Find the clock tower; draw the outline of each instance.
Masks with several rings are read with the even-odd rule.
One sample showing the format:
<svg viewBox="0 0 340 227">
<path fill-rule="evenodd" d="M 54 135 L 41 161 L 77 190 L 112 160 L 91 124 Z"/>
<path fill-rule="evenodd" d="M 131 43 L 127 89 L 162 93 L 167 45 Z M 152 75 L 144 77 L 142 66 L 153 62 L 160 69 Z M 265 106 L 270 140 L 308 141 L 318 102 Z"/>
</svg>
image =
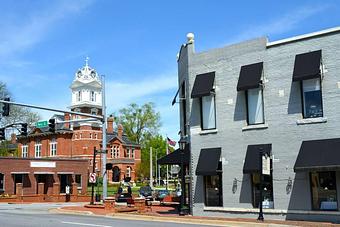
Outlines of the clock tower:
<svg viewBox="0 0 340 227">
<path fill-rule="evenodd" d="M 70 87 L 72 92 L 72 102 L 70 107 L 71 111 L 86 113 L 97 115 L 102 115 L 102 85 L 101 80 L 97 73 L 95 69 L 91 68 L 88 63 L 88 58 L 85 59 L 85 64 L 82 68 L 78 69 L 75 74 L 75 78 Z"/>
</svg>

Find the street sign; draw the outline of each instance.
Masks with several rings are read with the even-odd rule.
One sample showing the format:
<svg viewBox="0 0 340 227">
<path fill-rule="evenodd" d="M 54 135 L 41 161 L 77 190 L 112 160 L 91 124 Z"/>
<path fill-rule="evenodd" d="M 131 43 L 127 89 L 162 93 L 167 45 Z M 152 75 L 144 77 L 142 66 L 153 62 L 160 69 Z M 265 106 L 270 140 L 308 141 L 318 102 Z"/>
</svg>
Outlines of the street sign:
<svg viewBox="0 0 340 227">
<path fill-rule="evenodd" d="M 89 183 L 96 183 L 96 173 L 90 173 L 89 178 Z"/>
<path fill-rule="evenodd" d="M 48 121 L 38 121 L 40 122 L 36 122 L 35 126 L 38 128 L 41 128 L 49 126 L 48 125 Z"/>
<path fill-rule="evenodd" d="M 268 156 L 262 156 L 262 174 L 266 175 L 270 175 L 270 157 Z"/>
</svg>

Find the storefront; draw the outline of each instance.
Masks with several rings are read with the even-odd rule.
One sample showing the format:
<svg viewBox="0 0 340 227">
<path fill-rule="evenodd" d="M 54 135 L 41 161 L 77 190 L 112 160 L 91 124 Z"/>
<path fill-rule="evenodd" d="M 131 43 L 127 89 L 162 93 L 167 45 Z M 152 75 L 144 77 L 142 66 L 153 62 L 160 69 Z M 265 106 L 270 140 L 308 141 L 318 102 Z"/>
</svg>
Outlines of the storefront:
<svg viewBox="0 0 340 227">
<path fill-rule="evenodd" d="M 82 159 L 62 159 L 54 158 L 38 159 L 3 157 L 0 160 L 0 191 L 2 194 L 26 196 L 27 195 L 35 195 L 39 194 L 48 195 L 57 195 L 66 193 L 66 186 L 68 186 L 79 194 L 86 194 L 88 174 L 88 160 Z"/>
</svg>

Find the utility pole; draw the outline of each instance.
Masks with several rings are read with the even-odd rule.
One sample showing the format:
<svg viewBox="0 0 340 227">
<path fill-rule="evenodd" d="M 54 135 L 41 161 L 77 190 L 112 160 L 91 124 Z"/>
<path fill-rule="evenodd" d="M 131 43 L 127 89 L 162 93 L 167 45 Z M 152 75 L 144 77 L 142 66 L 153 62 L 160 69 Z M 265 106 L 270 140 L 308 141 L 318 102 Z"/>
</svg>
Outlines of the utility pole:
<svg viewBox="0 0 340 227">
<path fill-rule="evenodd" d="M 103 74 L 101 78 L 102 86 L 102 117 L 103 115 L 102 124 L 102 137 L 103 135 L 102 142 L 102 163 L 102 167 L 103 187 L 103 200 L 105 200 L 107 196 L 107 183 L 106 164 L 107 153 L 106 155 L 107 148 L 106 131 L 107 120 L 106 115 L 105 90 L 105 77 Z"/>
<path fill-rule="evenodd" d="M 153 188 L 153 170 L 152 163 L 153 165 L 152 158 L 152 147 L 150 147 L 150 187 Z"/>
</svg>

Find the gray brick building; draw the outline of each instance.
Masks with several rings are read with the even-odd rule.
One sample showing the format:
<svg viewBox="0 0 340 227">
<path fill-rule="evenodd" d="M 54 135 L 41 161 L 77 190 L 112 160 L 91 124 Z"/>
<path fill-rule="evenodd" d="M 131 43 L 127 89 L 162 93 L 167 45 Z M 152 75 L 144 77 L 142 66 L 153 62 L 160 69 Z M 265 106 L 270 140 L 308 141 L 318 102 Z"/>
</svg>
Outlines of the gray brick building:
<svg viewBox="0 0 340 227">
<path fill-rule="evenodd" d="M 188 42 L 182 46 L 178 58 L 178 78 L 179 90 L 177 99 L 180 106 L 180 118 L 181 136 L 186 140 L 191 159 L 189 173 L 192 179 L 189 189 L 189 202 L 193 215 L 209 215 L 257 217 L 261 200 L 260 193 L 262 187 L 263 194 L 264 218 L 296 219 L 328 221 L 340 221 L 339 203 L 340 193 L 340 63 L 340 27 L 326 30 L 282 40 L 270 42 L 265 38 L 259 38 L 220 48 L 198 53 L 195 52 L 193 34 L 188 34 Z M 265 172 L 262 176 L 261 164 Z"/>
</svg>

